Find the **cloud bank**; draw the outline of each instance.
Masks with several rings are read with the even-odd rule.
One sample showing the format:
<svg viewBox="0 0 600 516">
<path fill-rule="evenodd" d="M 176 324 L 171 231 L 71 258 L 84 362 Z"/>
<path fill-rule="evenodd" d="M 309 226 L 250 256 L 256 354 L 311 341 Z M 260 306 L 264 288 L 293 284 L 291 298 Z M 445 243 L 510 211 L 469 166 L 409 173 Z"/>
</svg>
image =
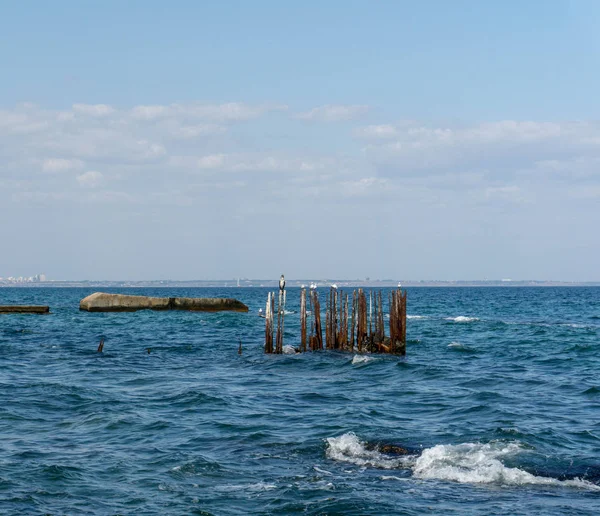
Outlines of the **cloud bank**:
<svg viewBox="0 0 600 516">
<path fill-rule="evenodd" d="M 227 277 L 239 270 L 233 259 L 222 260 L 232 244 L 221 235 L 233 235 L 251 260 L 252 276 L 269 273 L 261 247 L 277 233 L 287 247 L 282 256 L 304 277 L 323 272 L 324 265 L 303 262 L 307 241 L 321 249 L 333 245 L 344 249 L 360 235 L 359 259 L 330 273 L 339 277 L 392 276 L 432 278 L 533 277 L 538 274 L 566 280 L 577 258 L 582 276 L 593 274 L 590 255 L 599 247 L 588 238 L 599 217 L 597 205 L 600 194 L 600 124 L 590 121 L 486 121 L 469 125 L 427 124 L 417 121 L 376 120 L 369 106 L 330 104 L 301 112 L 284 105 L 232 102 L 220 104 L 196 103 L 118 107 L 105 104 L 74 104 L 68 109 L 51 109 L 27 103 L 0 110 L 0 198 L 4 215 L 17 211 L 22 215 L 19 231 L 29 233 L 35 217 L 45 212 L 62 224 L 66 236 L 83 229 L 68 213 L 87 206 L 107 207 L 114 225 L 104 225 L 98 210 L 92 216 L 97 237 L 105 246 L 113 238 L 127 246 L 128 224 L 138 248 L 168 248 L 176 235 L 181 246 L 199 251 L 199 240 L 211 242 L 208 273 L 195 275 L 191 263 L 180 272 L 186 277 Z M 442 251 L 454 257 L 455 264 L 465 261 L 453 271 L 429 257 Z M 407 257 L 399 264 L 386 253 L 403 252 L 409 243 L 420 255 Z M 113 262 L 106 275 L 120 278 L 132 273 Z M 132 276 L 159 277 L 157 261 Z M 555 258 L 546 268 L 527 265 L 551 254 Z M 152 234 L 143 222 L 163 216 Z M 81 274 L 98 277 L 92 270 L 81 268 Z M 10 238 L 14 230 L 4 229 L 4 238 Z M 178 218 L 171 210 L 183 210 Z"/>
</svg>

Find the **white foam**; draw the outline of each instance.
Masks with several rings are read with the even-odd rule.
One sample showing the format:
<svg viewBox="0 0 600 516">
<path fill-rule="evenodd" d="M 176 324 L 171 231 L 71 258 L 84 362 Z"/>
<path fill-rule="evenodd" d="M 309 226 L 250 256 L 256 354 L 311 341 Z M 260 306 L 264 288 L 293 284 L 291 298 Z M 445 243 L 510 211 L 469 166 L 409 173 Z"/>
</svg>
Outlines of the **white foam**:
<svg viewBox="0 0 600 516">
<path fill-rule="evenodd" d="M 409 457 L 393 458 L 383 454 L 376 450 L 368 450 L 353 432 L 349 432 L 337 437 L 327 438 L 327 442 L 328 446 L 326 452 L 327 457 L 334 460 L 350 463 L 361 466 L 370 466 L 385 469 L 407 468 L 407 460 L 410 461 Z"/>
<path fill-rule="evenodd" d="M 468 443 L 457 445 L 438 445 L 424 450 L 422 454 L 416 460 L 413 470 L 413 476 L 422 479 L 432 479 L 452 481 L 463 483 L 478 483 L 508 485 L 514 486 L 528 484 L 578 487 L 596 490 L 600 490 L 600 486 L 591 483 L 580 479 L 567 480 L 563 481 L 553 478 L 537 476 L 520 469 L 505 466 L 499 459 L 508 456 L 516 454 L 522 449 L 517 442 L 511 443 Z"/>
<path fill-rule="evenodd" d="M 326 454 L 328 458 L 365 467 L 373 467 L 383 469 L 412 469 L 413 477 L 426 480 L 440 480 L 464 483 L 494 484 L 511 486 L 526 485 L 538 485 L 564 487 L 572 487 L 600 491 L 600 486 L 578 478 L 570 480 L 559 480 L 555 478 L 537 476 L 518 468 L 505 466 L 499 459 L 517 454 L 523 449 L 518 442 L 468 443 L 456 445 L 440 445 L 424 449 L 420 456 L 410 455 L 399 457 L 391 457 L 376 450 L 369 450 L 352 431 L 337 437 L 328 438 Z M 401 477 L 389 476 L 379 477 L 383 480 L 401 480 Z"/>
<path fill-rule="evenodd" d="M 285 354 L 296 354 L 296 350 L 293 346 L 289 345 L 284 345 L 282 348 L 282 353 Z"/>
<path fill-rule="evenodd" d="M 407 315 L 406 318 L 409 319 L 425 319 L 429 318 L 427 316 L 419 315 Z"/>
<path fill-rule="evenodd" d="M 463 349 L 466 349 L 464 345 L 459 342 L 455 341 L 448 344 L 449 349 L 450 348 Z"/>
<path fill-rule="evenodd" d="M 459 316 L 455 317 L 450 317 L 446 318 L 446 320 L 455 322 L 460 323 L 467 323 L 472 322 L 479 321 L 479 318 L 473 317 L 462 316 Z"/>
<path fill-rule="evenodd" d="M 375 358 L 370 356 L 364 355 L 354 355 L 354 356 L 351 363 L 354 365 L 359 364 L 368 363 L 373 361 L 376 360 Z"/>
</svg>

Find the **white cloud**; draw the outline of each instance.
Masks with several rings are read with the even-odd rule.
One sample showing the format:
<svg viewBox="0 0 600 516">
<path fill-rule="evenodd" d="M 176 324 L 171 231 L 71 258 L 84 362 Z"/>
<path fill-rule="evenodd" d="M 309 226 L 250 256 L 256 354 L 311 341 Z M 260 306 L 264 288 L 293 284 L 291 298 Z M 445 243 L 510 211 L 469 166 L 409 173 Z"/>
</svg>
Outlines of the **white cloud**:
<svg viewBox="0 0 600 516">
<path fill-rule="evenodd" d="M 75 104 L 72 106 L 74 112 L 78 114 L 85 115 L 93 117 L 105 117 L 109 115 L 113 114 L 117 111 L 112 107 L 105 104 Z"/>
<path fill-rule="evenodd" d="M 359 129 L 355 132 L 359 136 L 370 139 L 387 139 L 392 138 L 398 136 L 398 132 L 395 126 L 388 124 L 383 124 L 379 125 L 370 125 Z"/>
<path fill-rule="evenodd" d="M 176 118 L 199 119 L 224 122 L 229 122 L 242 121 L 257 118 L 268 112 L 286 110 L 288 106 L 280 105 L 252 105 L 235 102 L 220 104 L 202 104 L 198 103 L 182 104 L 158 105 L 142 105 L 134 107 L 130 113 L 131 117 L 136 120 L 143 120 L 148 121 L 166 118 Z"/>
<path fill-rule="evenodd" d="M 502 121 L 481 124 L 469 127 L 432 127 L 415 125 L 403 126 L 368 126 L 358 133 L 366 137 L 378 136 L 386 141 L 369 143 L 365 148 L 366 158 L 391 170 L 414 172 L 438 169 L 447 171 L 460 170 L 464 171 L 484 169 L 492 171 L 502 169 L 515 171 L 534 167 L 541 162 L 550 163 L 576 159 L 583 155 L 600 155 L 600 145 L 594 142 L 600 135 L 600 125 L 580 122 L 532 122 Z"/>
<path fill-rule="evenodd" d="M 76 159 L 50 158 L 43 160 L 41 169 L 45 172 L 64 172 L 74 170 L 78 170 L 82 169 L 84 165 L 83 161 Z"/>
<path fill-rule="evenodd" d="M 80 186 L 88 188 L 93 188 L 97 187 L 102 183 L 103 179 L 103 174 L 97 171 L 88 171 L 76 177 L 76 179 Z"/>
<path fill-rule="evenodd" d="M 198 159 L 197 164 L 198 168 L 203 169 L 215 169 L 220 168 L 224 165 L 225 161 L 225 154 L 217 154 L 213 155 L 204 156 Z"/>
<path fill-rule="evenodd" d="M 368 106 L 362 105 L 323 105 L 325 106 L 316 107 L 306 112 L 298 114 L 296 118 L 304 120 L 331 122 L 335 122 L 351 120 L 359 117 L 365 114 L 368 110 Z"/>
</svg>

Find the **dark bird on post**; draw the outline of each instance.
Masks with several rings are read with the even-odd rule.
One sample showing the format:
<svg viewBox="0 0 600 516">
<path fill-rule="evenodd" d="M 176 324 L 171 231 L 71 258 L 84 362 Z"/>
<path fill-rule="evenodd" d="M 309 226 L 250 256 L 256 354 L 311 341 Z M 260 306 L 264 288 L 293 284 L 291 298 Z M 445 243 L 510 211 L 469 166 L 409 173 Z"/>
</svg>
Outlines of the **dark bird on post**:
<svg viewBox="0 0 600 516">
<path fill-rule="evenodd" d="M 282 274 L 279 281 L 279 287 L 282 292 L 285 288 L 285 282 L 284 275 Z"/>
</svg>

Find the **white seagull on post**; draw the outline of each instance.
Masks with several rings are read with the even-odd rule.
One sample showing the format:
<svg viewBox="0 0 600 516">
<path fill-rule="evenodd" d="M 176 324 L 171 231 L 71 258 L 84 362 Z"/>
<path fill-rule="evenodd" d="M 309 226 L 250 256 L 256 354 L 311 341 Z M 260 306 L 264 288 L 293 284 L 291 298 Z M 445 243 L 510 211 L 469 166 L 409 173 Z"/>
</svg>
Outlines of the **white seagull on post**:
<svg viewBox="0 0 600 516">
<path fill-rule="evenodd" d="M 282 292 L 285 288 L 285 282 L 284 275 L 282 274 L 279 281 L 279 287 Z"/>
</svg>

